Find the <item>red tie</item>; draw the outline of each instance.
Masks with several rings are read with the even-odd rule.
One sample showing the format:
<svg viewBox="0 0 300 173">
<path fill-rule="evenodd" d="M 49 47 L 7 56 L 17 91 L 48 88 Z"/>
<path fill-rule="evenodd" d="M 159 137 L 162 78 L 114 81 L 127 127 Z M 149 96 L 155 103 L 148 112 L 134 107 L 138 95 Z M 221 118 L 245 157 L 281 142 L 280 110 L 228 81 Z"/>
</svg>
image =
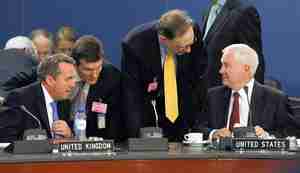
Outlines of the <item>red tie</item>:
<svg viewBox="0 0 300 173">
<path fill-rule="evenodd" d="M 230 119 L 229 129 L 232 130 L 234 125 L 234 124 L 239 123 L 240 123 L 239 107 L 239 94 L 238 92 L 234 92 L 233 94 L 234 98 L 232 110 L 232 113 Z"/>
</svg>

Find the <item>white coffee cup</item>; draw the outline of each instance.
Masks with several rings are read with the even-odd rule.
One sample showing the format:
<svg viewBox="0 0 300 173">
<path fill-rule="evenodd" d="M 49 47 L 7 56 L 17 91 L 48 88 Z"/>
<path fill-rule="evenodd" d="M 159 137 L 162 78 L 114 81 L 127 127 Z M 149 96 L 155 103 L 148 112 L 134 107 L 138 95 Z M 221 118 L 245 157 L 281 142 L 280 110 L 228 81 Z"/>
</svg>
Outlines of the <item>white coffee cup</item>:
<svg viewBox="0 0 300 173">
<path fill-rule="evenodd" d="M 184 140 L 189 143 L 201 143 L 203 140 L 203 134 L 201 133 L 192 132 L 192 133 L 185 134 L 184 136 Z"/>
</svg>

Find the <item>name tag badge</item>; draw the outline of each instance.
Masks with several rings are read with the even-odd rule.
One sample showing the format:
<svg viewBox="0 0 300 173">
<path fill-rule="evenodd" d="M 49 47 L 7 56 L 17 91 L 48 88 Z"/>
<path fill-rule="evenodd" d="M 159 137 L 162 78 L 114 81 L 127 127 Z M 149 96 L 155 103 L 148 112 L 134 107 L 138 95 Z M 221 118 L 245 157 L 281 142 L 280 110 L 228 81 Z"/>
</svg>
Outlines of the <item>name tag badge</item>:
<svg viewBox="0 0 300 173">
<path fill-rule="evenodd" d="M 97 114 L 97 125 L 98 129 L 104 129 L 106 126 L 106 116 L 107 108 L 107 104 L 100 102 L 93 102 L 92 105 L 92 112 L 96 112 Z"/>
<path fill-rule="evenodd" d="M 104 129 L 106 126 L 105 119 L 105 115 L 103 114 L 98 114 L 97 119 L 97 123 L 98 129 Z"/>
</svg>

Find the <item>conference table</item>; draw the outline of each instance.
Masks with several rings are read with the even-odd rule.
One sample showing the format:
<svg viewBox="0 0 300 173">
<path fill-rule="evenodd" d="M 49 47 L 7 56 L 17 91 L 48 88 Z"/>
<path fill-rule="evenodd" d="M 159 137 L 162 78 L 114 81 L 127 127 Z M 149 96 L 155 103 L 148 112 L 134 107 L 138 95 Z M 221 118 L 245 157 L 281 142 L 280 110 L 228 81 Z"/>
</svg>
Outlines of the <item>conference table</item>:
<svg viewBox="0 0 300 173">
<path fill-rule="evenodd" d="M 201 147 L 193 147 L 185 146 L 179 143 L 170 143 L 168 151 L 136 152 L 131 152 L 125 149 L 120 149 L 116 152 L 104 153 L 60 153 L 38 154 L 13 154 L 0 151 L 0 173 L 23 173 L 27 172 L 38 173 L 48 173 L 52 172 L 57 173 L 114 173 L 118 172 L 125 173 L 161 173 L 165 172 L 176 173 L 203 173 L 207 172 L 230 173 L 235 172 L 250 173 L 258 173 L 262 172 L 267 173 L 293 173 L 300 172 L 300 153 L 296 152 L 280 151 L 234 151 L 236 152 L 206 150 Z"/>
</svg>

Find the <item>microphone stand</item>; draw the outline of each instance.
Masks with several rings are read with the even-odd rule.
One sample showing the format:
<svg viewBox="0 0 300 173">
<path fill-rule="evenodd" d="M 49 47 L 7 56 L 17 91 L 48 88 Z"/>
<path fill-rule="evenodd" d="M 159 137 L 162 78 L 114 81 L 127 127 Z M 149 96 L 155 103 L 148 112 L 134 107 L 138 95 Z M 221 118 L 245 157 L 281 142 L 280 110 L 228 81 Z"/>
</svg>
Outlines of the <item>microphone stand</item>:
<svg viewBox="0 0 300 173">
<path fill-rule="evenodd" d="M 10 153 L 21 154 L 44 153 L 49 153 L 52 151 L 52 147 L 48 140 L 47 139 L 47 134 L 46 130 L 42 129 L 41 123 L 39 119 L 33 114 L 23 105 L 17 107 L 20 109 L 35 121 L 37 122 L 39 127 L 35 129 L 25 129 L 23 135 L 23 140 L 18 141 L 14 141 L 8 146 L 3 150 Z"/>
<path fill-rule="evenodd" d="M 158 122 L 158 114 L 156 108 L 156 100 L 152 99 L 154 100 L 151 100 L 151 103 L 154 110 L 155 116 L 155 123 L 156 127 L 159 127 Z"/>
</svg>

